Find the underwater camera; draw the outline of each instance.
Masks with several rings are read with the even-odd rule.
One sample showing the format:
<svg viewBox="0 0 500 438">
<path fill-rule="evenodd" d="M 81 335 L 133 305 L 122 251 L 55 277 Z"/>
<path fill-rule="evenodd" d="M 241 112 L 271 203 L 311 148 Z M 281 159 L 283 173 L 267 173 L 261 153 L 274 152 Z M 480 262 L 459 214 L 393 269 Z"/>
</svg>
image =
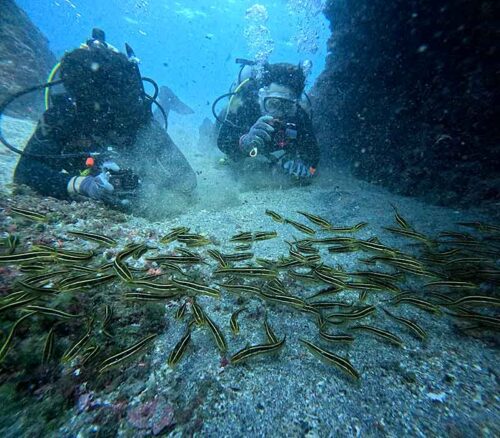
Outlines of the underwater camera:
<svg viewBox="0 0 500 438">
<path fill-rule="evenodd" d="M 114 194 L 119 197 L 124 196 L 132 196 L 137 195 L 138 191 L 141 181 L 139 177 L 130 169 L 123 169 L 118 171 L 108 170 L 109 174 L 109 183 L 113 185 L 114 189 Z"/>
<path fill-rule="evenodd" d="M 286 138 L 293 140 L 295 140 L 297 137 L 297 128 L 295 123 L 286 123 L 284 128 L 285 130 L 285 134 Z"/>
<path fill-rule="evenodd" d="M 273 119 L 272 124 L 276 131 L 273 134 L 273 142 L 280 144 L 284 142 L 287 143 L 290 141 L 293 141 L 297 139 L 297 124 L 289 122 L 285 122 L 279 119 Z"/>
</svg>

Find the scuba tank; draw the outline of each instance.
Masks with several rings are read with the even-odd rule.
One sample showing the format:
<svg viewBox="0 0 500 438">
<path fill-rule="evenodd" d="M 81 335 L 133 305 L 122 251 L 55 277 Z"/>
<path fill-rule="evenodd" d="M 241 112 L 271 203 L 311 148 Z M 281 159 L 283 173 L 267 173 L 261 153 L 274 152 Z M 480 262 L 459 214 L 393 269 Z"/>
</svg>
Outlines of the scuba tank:
<svg viewBox="0 0 500 438">
<path fill-rule="evenodd" d="M 51 105 L 64 104 L 66 113 L 71 112 L 82 115 L 79 120 L 87 123 L 92 129 L 107 116 L 108 125 L 126 130 L 127 126 L 139 126 L 151 117 L 151 104 L 157 105 L 166 120 L 166 113 L 156 99 L 158 95 L 158 86 L 152 79 L 141 77 L 138 66 L 138 60 L 130 46 L 126 44 L 126 55 L 120 52 L 106 41 L 104 32 L 99 29 L 93 29 L 91 38 L 79 47 L 65 54 L 62 59 L 50 72 L 47 83 L 31 87 L 13 94 L 0 103 L 0 119 L 4 110 L 11 102 L 24 95 L 45 88 L 45 107 L 47 111 Z M 0 123 L 0 142 L 14 152 L 36 159 L 59 159 L 89 156 L 90 152 L 81 152 L 65 154 L 55 156 L 27 153 L 11 145 L 2 135 Z M 143 81 L 151 83 L 155 90 L 152 97 L 144 91 Z M 65 92 L 51 96 L 49 89 L 63 84 Z M 61 79 L 54 80 L 58 73 Z"/>
<path fill-rule="evenodd" d="M 237 79 L 232 84 L 229 91 L 231 92 L 235 92 L 241 84 L 249 80 L 258 80 L 262 69 L 262 66 L 255 61 L 242 58 L 236 58 L 235 62 L 240 65 L 240 70 L 239 70 Z"/>
<path fill-rule="evenodd" d="M 94 37 L 79 47 L 65 54 L 60 63 L 59 73 L 69 98 L 74 102 L 74 107 L 82 122 L 90 124 L 89 130 L 104 131 L 110 127 L 127 130 L 141 125 L 146 122 L 151 112 L 151 102 L 147 100 L 139 71 L 136 62 L 129 60 L 128 56 L 112 48 L 103 40 Z M 98 33 L 99 38 L 105 38 L 102 31 Z"/>
</svg>

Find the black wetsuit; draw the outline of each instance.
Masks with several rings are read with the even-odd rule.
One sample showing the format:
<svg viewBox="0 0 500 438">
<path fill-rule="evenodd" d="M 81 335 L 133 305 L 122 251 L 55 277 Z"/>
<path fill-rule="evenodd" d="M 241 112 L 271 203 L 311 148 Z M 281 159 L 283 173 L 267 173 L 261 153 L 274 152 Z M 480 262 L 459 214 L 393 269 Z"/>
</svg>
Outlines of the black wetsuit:
<svg viewBox="0 0 500 438">
<path fill-rule="evenodd" d="M 283 122 L 274 124 L 276 132 L 272 134 L 272 142 L 265 151 L 269 153 L 284 150 L 286 158 L 295 159 L 299 158 L 308 166 L 316 168 L 320 157 L 320 153 L 316 138 L 314 134 L 311 119 L 300 106 L 296 116 Z M 252 126 L 262 114 L 255 93 L 248 92 L 243 95 L 241 105 L 232 113 L 227 118 L 231 123 L 218 124 L 218 135 L 217 142 L 218 148 L 232 159 L 237 161 L 249 156 L 240 149 L 240 138 L 249 131 Z M 224 121 L 226 109 L 219 116 Z"/>
<path fill-rule="evenodd" d="M 41 157 L 21 156 L 15 170 L 14 179 L 15 183 L 28 185 L 40 194 L 64 199 L 68 197 L 67 186 L 72 177 L 81 175 L 87 168 L 86 160 L 94 152 L 102 153 L 96 159 L 96 164 L 89 174 L 94 175 L 100 172 L 99 166 L 105 160 L 115 161 L 121 168 L 132 168 L 139 178 L 143 179 L 153 175 L 158 182 L 168 190 L 188 192 L 196 187 L 196 175 L 183 155 L 166 132 L 152 117 L 149 110 L 140 122 L 127 123 L 116 117 L 91 117 L 89 111 L 78 114 L 69 100 L 63 96 L 59 98 L 55 104 L 45 112 L 24 151 Z M 75 154 L 81 152 L 85 153 L 76 157 L 64 157 L 63 154 Z"/>
</svg>

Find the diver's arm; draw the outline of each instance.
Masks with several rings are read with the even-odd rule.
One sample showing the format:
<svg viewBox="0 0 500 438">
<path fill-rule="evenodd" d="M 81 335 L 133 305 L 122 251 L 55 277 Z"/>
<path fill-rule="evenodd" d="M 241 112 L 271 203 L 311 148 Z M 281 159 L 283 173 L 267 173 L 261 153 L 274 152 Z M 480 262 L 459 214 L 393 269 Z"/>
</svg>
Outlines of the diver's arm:
<svg viewBox="0 0 500 438">
<path fill-rule="evenodd" d="M 58 198 L 67 198 L 68 194 L 67 187 L 72 175 L 63 173 L 49 166 L 50 160 L 37 159 L 24 155 L 20 158 L 15 170 L 14 177 L 15 184 L 26 184 L 39 193 L 45 196 L 50 196 Z M 62 152 L 60 145 L 49 137 L 44 137 L 42 133 L 43 129 L 40 123 L 35 132 L 30 139 L 24 150 L 27 153 L 44 156 L 53 155 L 58 155 Z"/>
</svg>

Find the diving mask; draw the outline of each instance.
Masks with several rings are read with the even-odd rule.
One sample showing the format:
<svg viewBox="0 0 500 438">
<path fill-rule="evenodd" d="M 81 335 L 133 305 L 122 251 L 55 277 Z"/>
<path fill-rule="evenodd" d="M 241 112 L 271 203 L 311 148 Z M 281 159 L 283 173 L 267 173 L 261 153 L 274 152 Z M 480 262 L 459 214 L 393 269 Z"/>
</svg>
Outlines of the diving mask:
<svg viewBox="0 0 500 438">
<path fill-rule="evenodd" d="M 264 97 L 263 104 L 265 111 L 271 114 L 282 114 L 287 115 L 291 113 L 295 113 L 297 104 L 296 100 L 290 100 L 287 98 L 274 96 Z"/>
<path fill-rule="evenodd" d="M 296 113 L 298 102 L 296 96 L 291 93 L 279 92 L 268 92 L 264 89 L 259 90 L 259 95 L 262 105 L 262 109 L 268 114 L 275 116 L 292 116 Z"/>
</svg>

